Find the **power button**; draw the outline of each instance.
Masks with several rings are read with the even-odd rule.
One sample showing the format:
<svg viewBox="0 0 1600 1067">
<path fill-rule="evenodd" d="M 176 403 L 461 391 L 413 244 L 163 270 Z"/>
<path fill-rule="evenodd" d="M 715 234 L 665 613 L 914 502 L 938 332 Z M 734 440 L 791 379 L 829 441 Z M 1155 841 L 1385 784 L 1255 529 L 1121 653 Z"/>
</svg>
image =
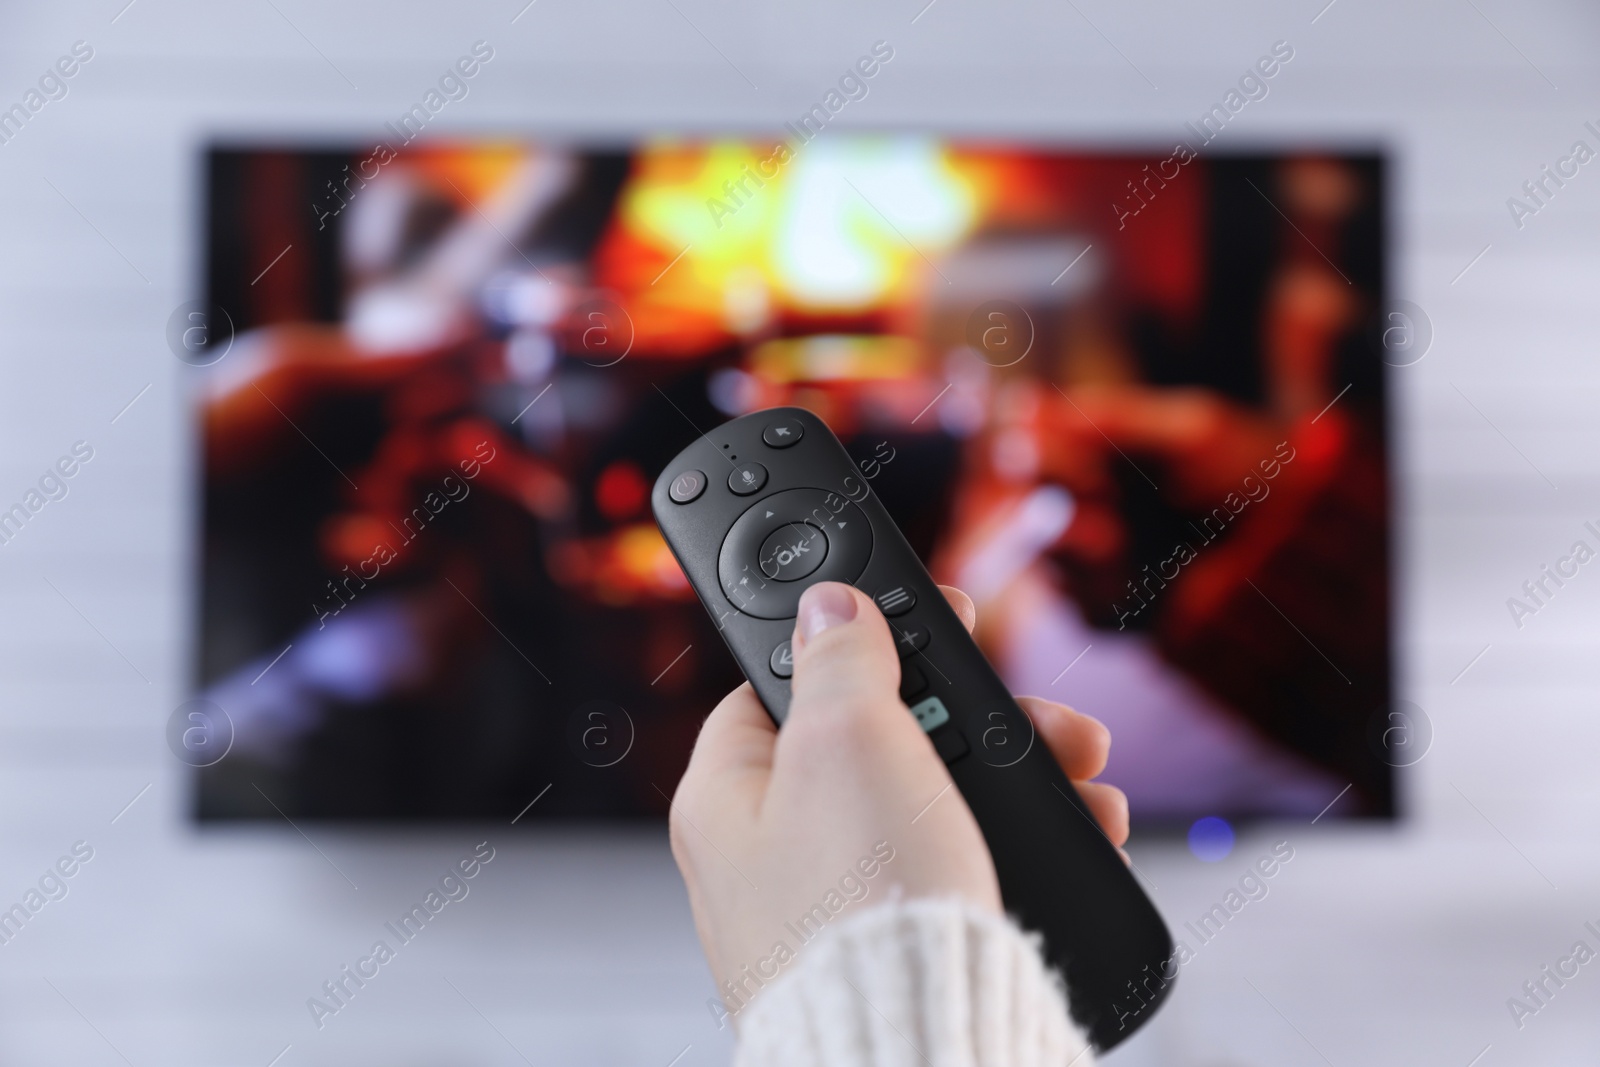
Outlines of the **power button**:
<svg viewBox="0 0 1600 1067">
<path fill-rule="evenodd" d="M 688 470 L 679 474 L 669 486 L 669 498 L 677 504 L 686 504 L 696 499 L 705 489 L 707 482 L 706 474 L 698 470 Z"/>
</svg>

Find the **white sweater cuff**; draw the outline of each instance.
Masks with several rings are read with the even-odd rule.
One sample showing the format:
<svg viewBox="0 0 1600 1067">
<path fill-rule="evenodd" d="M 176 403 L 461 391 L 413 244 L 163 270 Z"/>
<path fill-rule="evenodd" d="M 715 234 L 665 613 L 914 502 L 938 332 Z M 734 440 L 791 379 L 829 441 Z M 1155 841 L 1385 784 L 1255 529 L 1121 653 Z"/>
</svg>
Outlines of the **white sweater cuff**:
<svg viewBox="0 0 1600 1067">
<path fill-rule="evenodd" d="M 801 948 L 788 968 L 741 1011 L 735 1067 L 1090 1067 L 1095 1063 L 1083 1036 L 1070 1023 L 1061 982 L 1043 961 L 1037 936 L 1024 933 L 1011 922 L 957 900 L 920 899 L 880 903 L 827 928 L 814 942 Z"/>
</svg>

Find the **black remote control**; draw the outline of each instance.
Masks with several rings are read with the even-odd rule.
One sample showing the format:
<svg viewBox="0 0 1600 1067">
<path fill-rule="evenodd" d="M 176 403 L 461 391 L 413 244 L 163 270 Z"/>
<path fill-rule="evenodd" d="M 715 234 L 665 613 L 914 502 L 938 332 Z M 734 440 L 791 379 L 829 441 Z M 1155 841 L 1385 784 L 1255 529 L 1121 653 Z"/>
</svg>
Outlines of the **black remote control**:
<svg viewBox="0 0 1600 1067">
<path fill-rule="evenodd" d="M 829 580 L 853 584 L 875 600 L 897 638 L 902 664 L 901 696 L 924 729 L 974 814 L 993 855 L 1005 906 L 1026 928 L 1043 934 L 1049 960 L 1067 979 L 1075 1016 L 1101 1051 L 1117 1044 L 1151 1016 L 1177 974 L 1171 937 L 1156 910 L 967 631 L 835 435 L 818 417 L 802 409 L 779 408 L 746 415 L 707 433 L 676 456 L 656 480 L 652 497 L 654 516 L 672 550 L 766 709 L 780 725 L 788 713 L 792 670 L 790 644 L 800 593 L 813 582 Z"/>
</svg>

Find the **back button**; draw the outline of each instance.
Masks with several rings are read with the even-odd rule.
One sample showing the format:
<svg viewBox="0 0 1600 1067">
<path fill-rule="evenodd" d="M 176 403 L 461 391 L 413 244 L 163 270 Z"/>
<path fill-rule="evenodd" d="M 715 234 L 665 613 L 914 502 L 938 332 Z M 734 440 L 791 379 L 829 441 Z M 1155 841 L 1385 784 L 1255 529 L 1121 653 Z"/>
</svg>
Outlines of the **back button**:
<svg viewBox="0 0 1600 1067">
<path fill-rule="evenodd" d="M 774 448 L 787 448 L 799 442 L 804 434 L 803 424 L 793 419 L 785 419 L 768 424 L 763 431 L 762 437 L 764 444 Z"/>
</svg>

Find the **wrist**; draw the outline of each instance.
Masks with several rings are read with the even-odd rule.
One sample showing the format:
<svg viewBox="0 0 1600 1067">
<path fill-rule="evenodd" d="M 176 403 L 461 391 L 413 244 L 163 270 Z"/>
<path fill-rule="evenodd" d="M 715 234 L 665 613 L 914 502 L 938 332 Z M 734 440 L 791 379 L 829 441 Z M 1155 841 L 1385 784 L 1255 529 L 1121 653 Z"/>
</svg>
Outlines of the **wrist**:
<svg viewBox="0 0 1600 1067">
<path fill-rule="evenodd" d="M 1024 933 L 1009 920 L 959 897 L 884 900 L 837 923 L 795 952 L 790 963 L 734 1016 L 741 1036 L 735 1064 L 848 1067 L 898 1059 L 1030 1067 L 1075 1062 L 1080 1067 L 1092 1065 L 1084 1038 L 1070 1020 L 1060 979 L 1044 964 L 1037 936 Z M 874 1054 L 880 1046 L 897 1045 L 907 1056 Z"/>
</svg>

